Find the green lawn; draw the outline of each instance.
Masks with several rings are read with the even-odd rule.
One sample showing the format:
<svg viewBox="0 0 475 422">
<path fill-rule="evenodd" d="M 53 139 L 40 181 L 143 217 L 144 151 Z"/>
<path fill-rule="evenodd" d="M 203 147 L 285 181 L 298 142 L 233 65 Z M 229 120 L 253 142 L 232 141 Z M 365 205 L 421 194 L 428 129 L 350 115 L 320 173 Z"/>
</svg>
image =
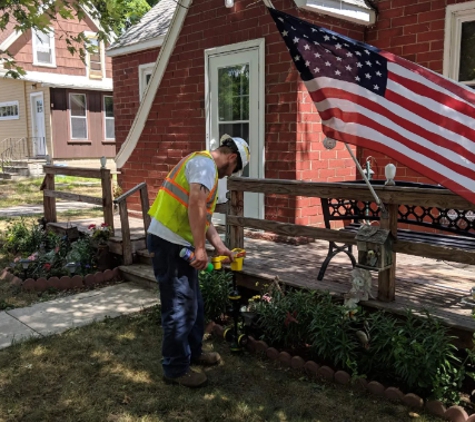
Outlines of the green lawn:
<svg viewBox="0 0 475 422">
<path fill-rule="evenodd" d="M 43 194 L 40 188 L 43 181 L 43 177 L 31 178 L 19 181 L 4 180 L 0 180 L 0 208 L 5 208 L 13 206 L 24 205 L 42 204 L 43 200 Z M 102 197 L 102 191 L 99 179 L 93 179 L 76 177 L 62 176 L 56 176 L 55 181 L 57 190 L 93 196 Z"/>
<path fill-rule="evenodd" d="M 140 314 L 122 317 L 71 330 L 61 335 L 28 341 L 0 351 L 0 421 L 41 422 L 45 421 L 78 422 L 104 422 L 215 421 L 252 422 L 256 421 L 371 422 L 400 422 L 409 421 L 428 422 L 439 420 L 426 415 L 411 414 L 409 409 L 345 387 L 313 381 L 289 369 L 283 369 L 275 363 L 249 354 L 231 355 L 227 343 L 215 338 L 205 343 L 206 350 L 218 350 L 224 359 L 221 364 L 206 371 L 209 381 L 206 387 L 195 390 L 165 384 L 162 380 L 159 316 L 157 307 Z"/>
</svg>

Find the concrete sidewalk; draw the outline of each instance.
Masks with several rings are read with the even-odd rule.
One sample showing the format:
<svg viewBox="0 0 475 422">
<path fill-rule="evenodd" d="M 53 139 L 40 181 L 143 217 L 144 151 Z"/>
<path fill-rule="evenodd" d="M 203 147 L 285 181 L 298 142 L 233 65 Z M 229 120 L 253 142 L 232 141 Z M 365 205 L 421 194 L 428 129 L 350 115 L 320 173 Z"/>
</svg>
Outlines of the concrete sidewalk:
<svg viewBox="0 0 475 422">
<path fill-rule="evenodd" d="M 0 349 L 5 348 L 16 342 L 33 337 L 41 337 L 62 332 L 74 327 L 78 327 L 102 320 L 106 317 L 115 317 L 126 314 L 137 312 L 143 309 L 158 304 L 158 296 L 156 291 L 144 289 L 130 282 L 126 282 L 50 301 L 36 304 L 25 308 L 21 308 L 0 312 Z"/>
<path fill-rule="evenodd" d="M 35 214 L 43 214 L 44 212 L 43 204 L 38 204 L 36 205 L 22 205 L 5 208 L 0 208 L 0 217 L 11 217 L 28 215 Z M 69 211 L 70 210 L 89 209 L 98 207 L 98 205 L 82 202 L 73 201 L 69 201 L 65 202 L 57 201 L 56 204 L 56 208 L 57 212 Z"/>
</svg>

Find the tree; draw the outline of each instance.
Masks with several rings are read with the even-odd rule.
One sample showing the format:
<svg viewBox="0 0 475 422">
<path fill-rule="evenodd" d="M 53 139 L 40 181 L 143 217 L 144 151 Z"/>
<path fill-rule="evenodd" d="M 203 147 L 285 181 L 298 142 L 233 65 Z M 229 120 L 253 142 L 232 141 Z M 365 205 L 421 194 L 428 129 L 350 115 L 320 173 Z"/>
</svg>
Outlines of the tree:
<svg viewBox="0 0 475 422">
<path fill-rule="evenodd" d="M 150 8 L 146 0 L 75 0 L 71 1 L 65 0 L 2 0 L 0 8 L 0 31 L 12 28 L 22 33 L 32 29 L 38 30 L 45 33 L 49 31 L 50 22 L 56 20 L 58 15 L 64 19 L 73 19 L 84 20 L 88 14 L 101 23 L 103 29 L 98 32 L 98 40 L 109 43 L 114 35 L 119 35 L 127 28 L 137 22 Z M 84 33 L 72 34 L 63 29 L 60 36 L 65 38 L 70 54 L 78 54 L 84 61 L 86 50 L 92 51 L 95 47 L 89 43 Z M 0 50 L 0 61 L 8 71 L 5 76 L 19 79 L 25 72 L 16 63 L 12 55 L 7 51 Z"/>
</svg>

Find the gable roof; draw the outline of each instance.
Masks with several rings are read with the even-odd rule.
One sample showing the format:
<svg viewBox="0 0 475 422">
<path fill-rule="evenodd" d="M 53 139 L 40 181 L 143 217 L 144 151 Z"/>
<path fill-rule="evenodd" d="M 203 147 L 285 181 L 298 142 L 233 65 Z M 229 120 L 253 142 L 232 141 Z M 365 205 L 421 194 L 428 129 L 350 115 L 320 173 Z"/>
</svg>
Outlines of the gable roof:
<svg viewBox="0 0 475 422">
<path fill-rule="evenodd" d="M 176 0 L 160 0 L 157 4 L 144 15 L 139 22 L 131 27 L 114 42 L 107 50 L 107 55 L 113 57 L 161 46 L 169 28 L 177 6 Z"/>
<path fill-rule="evenodd" d="M 14 30 L 17 23 L 11 15 L 9 22 L 6 27 L 5 30 L 0 32 L 0 50 L 6 51 L 13 43 L 19 39 L 23 32 Z M 80 4 L 80 6 L 83 10 L 89 19 L 91 20 L 98 30 L 103 30 L 103 29 L 100 23 L 97 19 L 93 17 L 92 12 L 89 8 L 84 5 Z M 115 39 L 114 34 L 111 34 L 112 38 Z"/>
</svg>

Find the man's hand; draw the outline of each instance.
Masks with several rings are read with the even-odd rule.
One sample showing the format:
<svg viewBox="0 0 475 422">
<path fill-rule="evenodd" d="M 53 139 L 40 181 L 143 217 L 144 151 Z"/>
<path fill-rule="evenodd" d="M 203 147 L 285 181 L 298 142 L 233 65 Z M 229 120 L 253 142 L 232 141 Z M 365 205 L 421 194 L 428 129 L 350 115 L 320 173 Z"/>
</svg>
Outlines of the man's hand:
<svg viewBox="0 0 475 422">
<path fill-rule="evenodd" d="M 206 269 L 206 268 L 208 264 L 208 256 L 205 248 L 196 248 L 194 252 L 195 258 L 190 264 L 191 266 L 200 271 Z"/>
<path fill-rule="evenodd" d="M 234 255 L 231 250 L 229 250 L 223 243 L 222 246 L 217 247 L 216 250 L 216 255 L 219 256 L 226 256 L 229 258 L 230 262 L 233 262 L 234 260 Z"/>
</svg>

